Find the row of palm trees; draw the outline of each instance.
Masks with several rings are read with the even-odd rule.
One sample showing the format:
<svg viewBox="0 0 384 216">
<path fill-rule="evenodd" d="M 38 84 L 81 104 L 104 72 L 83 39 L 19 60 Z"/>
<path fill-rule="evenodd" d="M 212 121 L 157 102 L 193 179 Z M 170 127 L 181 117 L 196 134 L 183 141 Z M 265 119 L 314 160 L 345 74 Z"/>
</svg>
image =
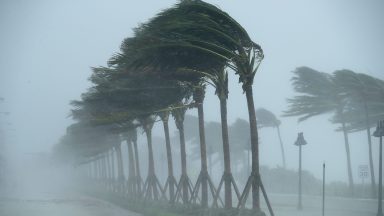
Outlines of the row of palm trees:
<svg viewBox="0 0 384 216">
<path fill-rule="evenodd" d="M 141 178 L 138 163 L 136 128 L 141 127 L 146 134 L 148 147 L 148 174 L 143 186 L 144 196 L 153 199 L 159 198 L 159 194 L 164 192 L 156 176 L 152 143 L 152 128 L 158 117 L 163 124 L 166 143 L 168 166 L 168 179 L 166 185 L 169 190 L 169 196 L 172 201 L 180 195 L 183 202 L 187 203 L 196 198 L 201 184 L 201 203 L 203 207 L 208 207 L 208 186 L 215 204 L 220 199 L 219 195 L 222 186 L 224 186 L 224 207 L 232 208 L 232 186 L 239 200 L 239 206 L 243 206 L 251 190 L 252 194 L 252 205 L 255 210 L 260 208 L 259 188 L 263 189 L 259 172 L 259 155 L 257 127 L 252 88 L 254 76 L 264 56 L 261 47 L 253 41 L 243 27 L 225 12 L 214 6 L 199 0 L 185 0 L 158 14 L 149 21 L 134 29 L 134 36 L 123 40 L 119 54 L 115 54 L 108 62 L 108 67 L 94 67 L 90 81 L 95 85 L 82 95 L 81 100 L 72 102 L 73 107 L 72 115 L 78 122 L 71 126 L 67 134 L 71 137 L 77 133 L 85 142 L 62 142 L 74 146 L 77 157 L 83 159 L 106 153 L 112 146 L 116 152 L 118 164 L 121 159 L 120 139 L 122 134 L 128 146 L 130 164 L 136 164 L 130 168 L 135 175 L 136 188 L 140 187 Z M 252 161 L 251 174 L 241 195 L 232 176 L 227 117 L 228 77 L 229 72 L 237 73 L 246 97 L 249 116 L 249 125 Z M 218 190 L 214 189 L 208 172 L 203 108 L 206 84 L 213 86 L 220 102 L 224 171 Z M 186 109 L 197 108 L 198 112 L 199 126 L 201 171 L 194 189 L 188 176 L 184 132 L 184 120 Z M 170 114 L 174 117 L 179 134 L 182 176 L 177 184 L 173 172 L 168 122 Z M 96 139 L 89 139 L 90 134 L 81 132 L 89 129 Z M 114 137 L 110 142 L 101 136 Z M 118 170 L 122 169 L 120 163 Z"/>
<path fill-rule="evenodd" d="M 300 94 L 288 100 L 289 107 L 285 112 L 284 116 L 300 116 L 299 121 L 304 121 L 311 117 L 328 113 L 334 114 L 330 121 L 341 126 L 335 130 L 343 132 L 346 153 L 349 187 L 350 194 L 353 195 L 354 187 L 351 163 L 350 149 L 348 137 L 349 133 L 366 130 L 367 138 L 370 171 L 371 177 L 371 191 L 373 198 L 376 193 L 375 179 L 372 155 L 371 128 L 374 127 L 379 119 L 384 119 L 384 81 L 361 73 L 356 73 L 350 70 L 337 70 L 331 74 L 320 72 L 308 67 L 300 67 L 293 71 L 294 75 L 292 82 L 294 90 Z"/>
</svg>

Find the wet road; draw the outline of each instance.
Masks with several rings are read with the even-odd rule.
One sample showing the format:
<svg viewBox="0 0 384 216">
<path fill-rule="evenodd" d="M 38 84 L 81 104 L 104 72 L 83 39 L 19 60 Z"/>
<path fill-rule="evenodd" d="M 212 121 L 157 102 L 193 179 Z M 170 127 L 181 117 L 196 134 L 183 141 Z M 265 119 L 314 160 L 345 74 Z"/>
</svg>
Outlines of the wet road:
<svg viewBox="0 0 384 216">
<path fill-rule="evenodd" d="M 110 203 L 80 194 L 69 190 L 68 192 L 34 192 L 19 194 L 15 193 L 13 197 L 0 197 L 0 216 L 90 216 L 140 216 L 139 214 L 123 209 Z M 304 196 L 302 212 L 297 210 L 297 201 L 296 196 L 290 195 L 285 195 L 271 194 L 270 197 L 275 214 L 281 216 L 317 216 L 321 215 L 321 201 L 320 197 L 310 196 Z M 326 200 L 325 216 L 376 216 L 377 202 L 374 200 L 364 200 L 329 197 Z M 263 209 L 267 214 L 265 203 L 263 203 Z"/>
<path fill-rule="evenodd" d="M 297 195 L 270 194 L 269 196 L 274 210 L 275 215 L 282 216 L 321 216 L 322 212 L 322 200 L 320 196 L 303 196 L 303 209 L 300 211 L 297 210 Z M 367 199 L 356 199 L 337 197 L 325 197 L 325 216 L 376 216 L 377 210 L 377 200 Z M 266 207 L 265 203 L 263 203 L 263 209 L 266 213 L 268 211 Z"/>
<path fill-rule="evenodd" d="M 65 194 L 61 193 L 34 193 L 27 196 L 19 197 L 4 197 L 0 198 L 0 215 L 3 216 L 140 216 L 138 214 L 128 211 L 117 206 L 103 201 L 82 195 L 73 193 L 69 193 Z"/>
</svg>

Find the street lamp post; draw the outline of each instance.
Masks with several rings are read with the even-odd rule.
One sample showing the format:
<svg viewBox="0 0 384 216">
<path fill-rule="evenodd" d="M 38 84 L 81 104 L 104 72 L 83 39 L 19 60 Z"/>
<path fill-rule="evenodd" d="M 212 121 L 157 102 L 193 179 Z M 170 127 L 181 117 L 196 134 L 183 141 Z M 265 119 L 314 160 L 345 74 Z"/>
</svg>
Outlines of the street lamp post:
<svg viewBox="0 0 384 216">
<path fill-rule="evenodd" d="M 299 146 L 299 175 L 298 200 L 298 210 L 302 210 L 302 178 L 301 180 L 302 174 L 301 176 L 302 169 L 301 165 L 302 157 L 302 146 L 307 144 L 303 136 L 303 132 L 299 132 L 298 135 L 296 142 L 294 144 L 297 146 Z"/>
<path fill-rule="evenodd" d="M 380 138 L 379 157 L 379 183 L 378 200 L 378 209 L 377 216 L 383 216 L 382 203 L 382 138 L 384 135 L 384 120 L 380 120 L 382 121 L 379 121 L 375 132 L 374 131 L 373 136 L 378 137 Z"/>
</svg>

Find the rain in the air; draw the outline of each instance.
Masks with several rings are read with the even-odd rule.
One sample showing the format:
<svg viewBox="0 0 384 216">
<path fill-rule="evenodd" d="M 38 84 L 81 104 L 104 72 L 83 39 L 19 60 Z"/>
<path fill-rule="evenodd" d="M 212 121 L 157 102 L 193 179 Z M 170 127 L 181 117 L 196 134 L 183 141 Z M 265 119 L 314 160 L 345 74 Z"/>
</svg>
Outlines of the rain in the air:
<svg viewBox="0 0 384 216">
<path fill-rule="evenodd" d="M 77 0 L 0 0 L 0 216 L 383 216 L 382 163 L 384 122 L 384 1 L 332 0 L 315 1 L 241 0 L 237 1 L 209 0 L 143 0 L 139 1 L 117 0 L 105 1 Z"/>
</svg>

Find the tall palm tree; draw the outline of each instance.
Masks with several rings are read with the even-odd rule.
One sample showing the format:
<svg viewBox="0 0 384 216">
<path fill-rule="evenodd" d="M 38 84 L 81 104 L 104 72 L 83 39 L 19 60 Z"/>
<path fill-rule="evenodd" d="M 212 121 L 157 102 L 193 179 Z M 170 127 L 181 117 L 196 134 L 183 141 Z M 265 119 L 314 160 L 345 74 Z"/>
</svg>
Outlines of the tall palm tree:
<svg viewBox="0 0 384 216">
<path fill-rule="evenodd" d="M 227 14 L 216 7 L 201 1 L 195 1 L 187 0 L 181 2 L 174 7 L 161 13 L 144 25 L 139 27 L 134 39 L 129 40 L 135 44 L 129 51 L 129 46 L 122 48 L 127 48 L 125 53 L 116 56 L 112 63 L 128 57 L 130 59 L 127 64 L 144 67 L 163 62 L 164 58 L 168 58 L 167 53 L 181 57 L 185 56 L 185 53 L 206 54 L 210 59 L 215 58 L 224 63 L 240 75 L 240 80 L 243 84 L 243 88 L 246 94 L 249 112 L 251 137 L 252 153 L 253 158 L 252 163 L 252 175 L 249 180 L 252 184 L 253 196 L 253 208 L 259 208 L 259 186 L 258 143 L 255 111 L 254 107 L 252 87 L 254 76 L 263 57 L 261 48 L 251 40 L 245 30 L 232 18 Z"/>
<path fill-rule="evenodd" d="M 265 127 L 272 127 L 277 129 L 278 136 L 281 150 L 283 167 L 286 168 L 286 161 L 283 143 L 281 137 L 280 130 L 280 126 L 281 122 L 272 112 L 268 110 L 263 108 L 260 108 L 256 110 L 256 114 L 258 119 L 258 125 L 260 128 Z"/>
<path fill-rule="evenodd" d="M 171 203 L 173 203 L 175 199 L 175 187 L 177 184 L 177 182 L 174 176 L 173 169 L 173 165 L 172 154 L 170 138 L 168 121 L 170 112 L 169 110 L 165 110 L 165 111 L 158 113 L 159 117 L 160 117 L 163 124 L 163 126 L 165 137 L 166 150 L 167 158 L 168 171 L 168 175 L 164 189 L 164 190 L 168 190 L 166 189 L 169 188 L 169 199 Z"/>
<path fill-rule="evenodd" d="M 176 107 L 172 110 L 172 114 L 175 120 L 175 123 L 177 128 L 179 132 L 180 144 L 181 168 L 181 175 L 178 188 L 176 195 L 176 196 L 180 193 L 182 196 L 183 203 L 185 204 L 189 202 L 189 190 L 191 186 L 190 184 L 190 180 L 187 173 L 186 148 L 185 138 L 184 125 L 184 120 L 185 114 L 187 110 L 188 103 L 186 100 L 185 102 L 177 104 L 176 103 Z"/>
<path fill-rule="evenodd" d="M 151 115 L 145 115 L 143 116 L 138 118 L 138 120 L 142 126 L 144 131 L 146 135 L 148 148 L 148 173 L 147 178 L 144 185 L 144 195 L 145 199 L 150 199 L 152 198 L 156 200 L 159 199 L 159 192 L 163 192 L 162 191 L 161 185 L 160 185 L 155 172 L 154 159 L 153 147 L 152 142 L 152 129 L 155 121 L 155 117 Z"/>
<path fill-rule="evenodd" d="M 150 70 L 138 71 L 140 70 L 122 70 L 122 63 L 115 65 L 115 70 L 100 68 L 91 78 L 93 82 L 98 84 L 97 89 L 102 93 L 109 105 L 113 105 L 117 117 L 121 119 L 127 112 L 129 116 L 133 114 L 137 117 L 143 128 L 147 136 L 147 140 L 149 151 L 149 168 L 148 177 L 146 181 L 146 197 L 158 199 L 157 186 L 163 194 L 163 192 L 158 180 L 154 172 L 154 166 L 150 165 L 153 158 L 152 147 L 151 129 L 153 125 L 150 121 L 152 114 L 161 113 L 161 111 L 175 103 L 185 96 L 185 88 L 179 82 L 165 79 L 159 77 Z M 135 152 L 137 152 L 135 143 L 134 141 Z M 138 156 L 136 153 L 136 160 Z"/>
<path fill-rule="evenodd" d="M 333 75 L 334 82 L 340 87 L 342 92 L 348 97 L 348 111 L 345 118 L 348 123 L 348 127 L 351 132 L 365 129 L 367 133 L 369 162 L 371 178 L 371 191 L 372 197 L 375 197 L 376 191 L 374 171 L 372 155 L 371 130 L 370 129 L 375 126 L 376 118 L 369 117 L 376 113 L 372 106 L 380 101 L 380 91 L 384 86 L 384 82 L 365 74 L 359 74 L 349 70 L 341 70 L 335 71 Z M 334 120 L 341 119 L 338 115 Z"/>
<path fill-rule="evenodd" d="M 222 183 L 224 183 L 224 187 L 225 199 L 224 204 L 226 208 L 232 208 L 232 191 L 231 189 L 233 184 L 235 189 L 238 196 L 239 196 L 239 191 L 238 193 L 236 183 L 234 180 L 231 170 L 231 165 L 230 150 L 228 130 L 227 113 L 228 84 L 228 73 L 223 69 L 210 73 L 205 73 L 205 76 L 210 80 L 206 81 L 216 89 L 215 94 L 218 96 L 220 103 L 221 123 L 223 148 L 224 173 L 218 188 L 218 192 L 219 194 L 221 187 Z M 217 193 L 216 200 L 218 195 Z"/>
<path fill-rule="evenodd" d="M 341 92 L 340 87 L 335 84 L 330 74 L 319 72 L 308 67 L 299 67 L 294 72 L 295 75 L 292 79 L 292 83 L 295 91 L 301 94 L 290 99 L 288 99 L 289 107 L 283 116 L 302 116 L 297 120 L 303 121 L 311 117 L 327 113 L 333 113 L 336 115 L 340 116 L 340 123 L 343 131 L 347 162 L 347 168 L 350 194 L 353 195 L 354 188 L 351 164 L 350 147 L 349 148 L 348 132 L 345 118 L 346 104 L 345 96 Z"/>
<path fill-rule="evenodd" d="M 129 159 L 128 168 L 128 179 L 127 183 L 128 189 L 128 195 L 137 196 L 136 191 L 137 193 L 136 184 L 136 172 L 135 167 L 136 169 L 135 162 L 133 146 L 133 141 L 132 132 L 130 133 L 127 132 L 122 134 L 126 142 L 128 151 L 128 161 Z"/>
</svg>

